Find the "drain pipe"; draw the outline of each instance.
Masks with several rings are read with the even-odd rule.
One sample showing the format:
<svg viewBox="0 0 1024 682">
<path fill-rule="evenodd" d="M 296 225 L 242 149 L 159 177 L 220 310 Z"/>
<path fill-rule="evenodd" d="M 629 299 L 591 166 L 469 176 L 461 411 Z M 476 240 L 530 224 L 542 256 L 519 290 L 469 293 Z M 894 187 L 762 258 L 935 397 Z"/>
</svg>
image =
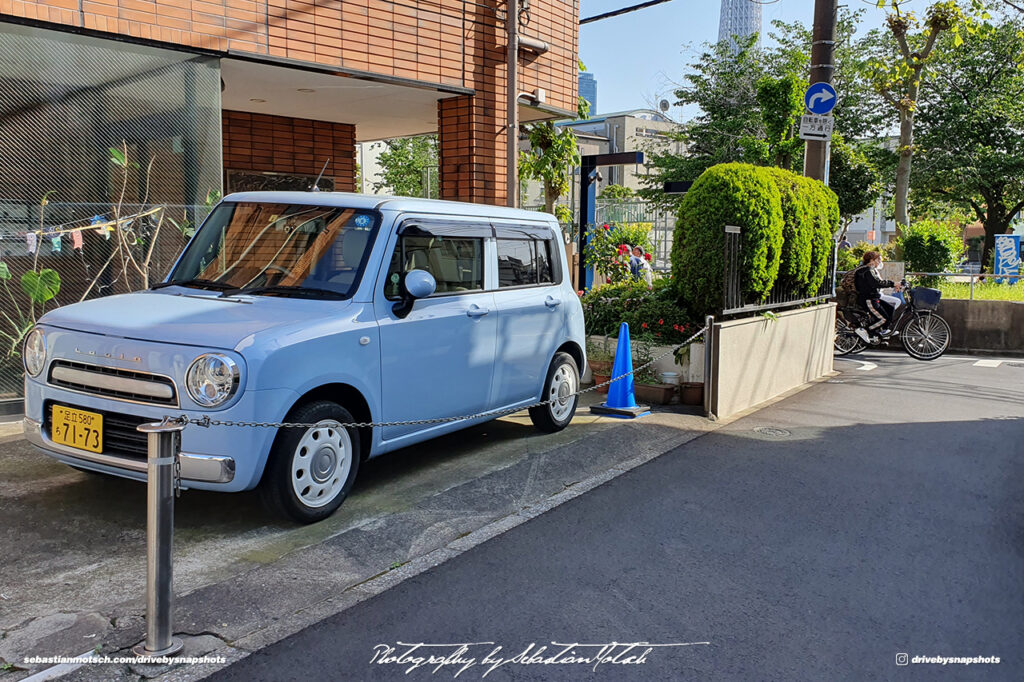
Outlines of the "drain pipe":
<svg viewBox="0 0 1024 682">
<path fill-rule="evenodd" d="M 519 188 L 518 169 L 519 124 L 518 119 L 518 30 L 519 0 L 508 0 L 506 16 L 507 30 L 507 199 L 507 205 L 514 208 L 518 206 L 518 193 Z"/>
</svg>

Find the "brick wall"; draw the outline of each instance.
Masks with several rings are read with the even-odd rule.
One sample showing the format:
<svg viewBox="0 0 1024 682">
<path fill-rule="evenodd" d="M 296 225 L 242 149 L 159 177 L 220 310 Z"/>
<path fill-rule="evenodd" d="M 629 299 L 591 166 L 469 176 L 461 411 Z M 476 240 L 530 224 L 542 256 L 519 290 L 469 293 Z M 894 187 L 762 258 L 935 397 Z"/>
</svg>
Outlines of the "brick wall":
<svg viewBox="0 0 1024 682">
<path fill-rule="evenodd" d="M 323 175 L 334 178 L 336 191 L 355 191 L 355 129 L 352 125 L 233 111 L 224 111 L 223 116 L 223 164 L 225 169 L 237 170 L 318 175 L 326 160 L 331 159 Z"/>
<path fill-rule="evenodd" d="M 395 3 L 384 0 L 55 0 L 0 0 L 1 14 L 219 51 L 232 50 L 289 58 L 450 85 L 479 89 L 484 85 L 470 49 L 481 27 L 488 33 L 505 33 L 504 24 L 479 0 L 404 0 Z M 544 87 L 553 106 L 575 110 L 579 0 L 533 0 L 529 24 L 522 27 L 523 33 L 548 42 L 552 50 L 536 59 L 521 59 L 521 75 L 525 90 Z M 503 0 L 492 0 L 495 7 L 503 7 Z M 489 47 L 500 48 L 504 41 Z"/>
<path fill-rule="evenodd" d="M 217 51 L 228 49 L 337 66 L 438 84 L 473 88 L 477 94 L 468 103 L 458 96 L 439 105 L 438 124 L 441 139 L 442 197 L 499 204 L 505 203 L 505 155 L 507 96 L 505 89 L 506 27 L 489 5 L 477 0 L 223 0 L 0 0 L 0 13 Z M 545 89 L 549 106 L 576 111 L 577 48 L 579 0 L 533 0 L 528 23 L 520 26 L 523 34 L 546 41 L 551 49 L 543 55 L 520 54 L 520 90 Z M 287 135 L 260 142 L 256 136 L 234 136 L 225 124 L 225 168 L 239 168 L 238 163 L 285 164 L 290 155 L 275 148 Z M 303 146 L 294 164 L 312 169 L 311 148 Z M 350 186 L 354 179 L 339 166 L 334 177 Z M 461 121 L 468 127 L 454 138 L 451 121 Z M 294 139 L 309 143 L 309 127 L 304 125 Z M 255 145 L 249 155 L 241 154 L 242 138 Z M 503 0 L 493 0 L 495 9 L 504 6 Z M 237 131 L 242 119 L 231 119 Z M 444 173 L 455 173 L 455 178 L 444 179 Z M 272 144 L 269 150 L 256 144 Z"/>
</svg>

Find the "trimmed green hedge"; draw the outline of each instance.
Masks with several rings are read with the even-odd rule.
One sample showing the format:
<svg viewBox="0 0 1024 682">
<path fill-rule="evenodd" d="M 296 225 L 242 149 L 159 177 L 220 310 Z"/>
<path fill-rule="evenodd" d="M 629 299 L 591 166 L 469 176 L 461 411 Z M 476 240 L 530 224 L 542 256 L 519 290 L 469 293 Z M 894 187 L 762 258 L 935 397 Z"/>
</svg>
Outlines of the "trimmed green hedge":
<svg viewBox="0 0 1024 682">
<path fill-rule="evenodd" d="M 710 312 L 720 310 L 723 302 L 724 230 L 725 225 L 736 225 L 742 227 L 741 276 L 745 297 L 751 301 L 761 300 L 769 293 L 778 274 L 783 241 L 783 217 L 780 192 L 767 169 L 746 164 L 731 163 L 714 166 L 706 170 L 694 183 L 682 201 L 675 231 L 671 258 L 677 293 L 690 311 Z"/>
<path fill-rule="evenodd" d="M 745 303 L 758 303 L 766 298 L 779 278 L 795 293 L 807 296 L 816 294 L 826 276 L 840 217 L 837 196 L 823 184 L 782 169 L 731 163 L 710 167 L 698 178 L 687 193 L 679 210 L 672 252 L 672 263 L 676 294 L 687 309 L 699 315 L 721 311 L 723 298 L 725 225 L 736 225 L 742 229 L 740 275 Z"/>
<path fill-rule="evenodd" d="M 784 221 L 783 230 L 783 243 L 778 277 L 789 286 L 803 292 L 808 288 L 812 263 L 812 244 L 816 226 L 814 211 L 814 204 L 801 176 L 783 169 L 771 167 L 765 169 L 772 177 L 780 191 L 782 212 Z"/>
<path fill-rule="evenodd" d="M 840 226 L 840 212 L 837 195 L 820 181 L 799 176 L 800 183 L 804 185 L 810 199 L 815 225 L 812 238 L 812 249 L 811 266 L 806 287 L 802 292 L 808 296 L 815 296 L 828 273 L 828 264 L 835 247 L 835 236 Z"/>
</svg>

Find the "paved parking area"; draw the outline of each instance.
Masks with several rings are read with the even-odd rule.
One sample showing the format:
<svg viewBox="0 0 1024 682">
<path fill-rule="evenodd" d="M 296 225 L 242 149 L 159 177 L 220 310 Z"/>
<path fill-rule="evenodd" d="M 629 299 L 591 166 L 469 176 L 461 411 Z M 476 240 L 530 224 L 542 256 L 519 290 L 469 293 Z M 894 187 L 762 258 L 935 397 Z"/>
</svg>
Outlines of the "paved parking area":
<svg viewBox="0 0 1024 682">
<path fill-rule="evenodd" d="M 641 454 L 655 456 L 715 426 L 701 417 L 676 410 L 660 412 L 637 423 L 592 417 L 582 408 L 570 428 L 556 435 L 535 432 L 524 412 L 375 459 L 364 465 L 352 496 L 332 518 L 302 528 L 267 516 L 254 493 L 228 495 L 186 490 L 177 504 L 175 549 L 176 631 L 206 636 L 210 647 L 245 640 L 281 621 L 294 630 L 341 607 L 334 602 L 363 582 L 450 543 L 487 524 L 516 513 Z M 145 562 L 145 487 L 137 483 L 75 471 L 35 452 L 17 436 L 0 437 L 0 640 L 0 659 L 17 664 L 26 655 L 77 655 L 99 646 L 113 652 L 141 640 L 143 633 Z M 26 670 L 0 671 L 0 679 L 16 679 L 44 666 L 23 666 Z"/>
</svg>

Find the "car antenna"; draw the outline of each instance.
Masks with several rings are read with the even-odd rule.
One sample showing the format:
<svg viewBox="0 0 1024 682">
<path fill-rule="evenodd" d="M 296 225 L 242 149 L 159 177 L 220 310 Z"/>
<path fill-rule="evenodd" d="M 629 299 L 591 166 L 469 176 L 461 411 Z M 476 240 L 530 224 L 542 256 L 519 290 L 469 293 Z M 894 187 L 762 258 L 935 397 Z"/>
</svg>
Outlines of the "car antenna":
<svg viewBox="0 0 1024 682">
<path fill-rule="evenodd" d="M 328 158 L 320 172 L 309 191 L 314 192 L 319 192 L 320 190 L 318 184 L 321 178 L 322 178 L 327 166 L 330 162 L 330 158 Z"/>
</svg>

